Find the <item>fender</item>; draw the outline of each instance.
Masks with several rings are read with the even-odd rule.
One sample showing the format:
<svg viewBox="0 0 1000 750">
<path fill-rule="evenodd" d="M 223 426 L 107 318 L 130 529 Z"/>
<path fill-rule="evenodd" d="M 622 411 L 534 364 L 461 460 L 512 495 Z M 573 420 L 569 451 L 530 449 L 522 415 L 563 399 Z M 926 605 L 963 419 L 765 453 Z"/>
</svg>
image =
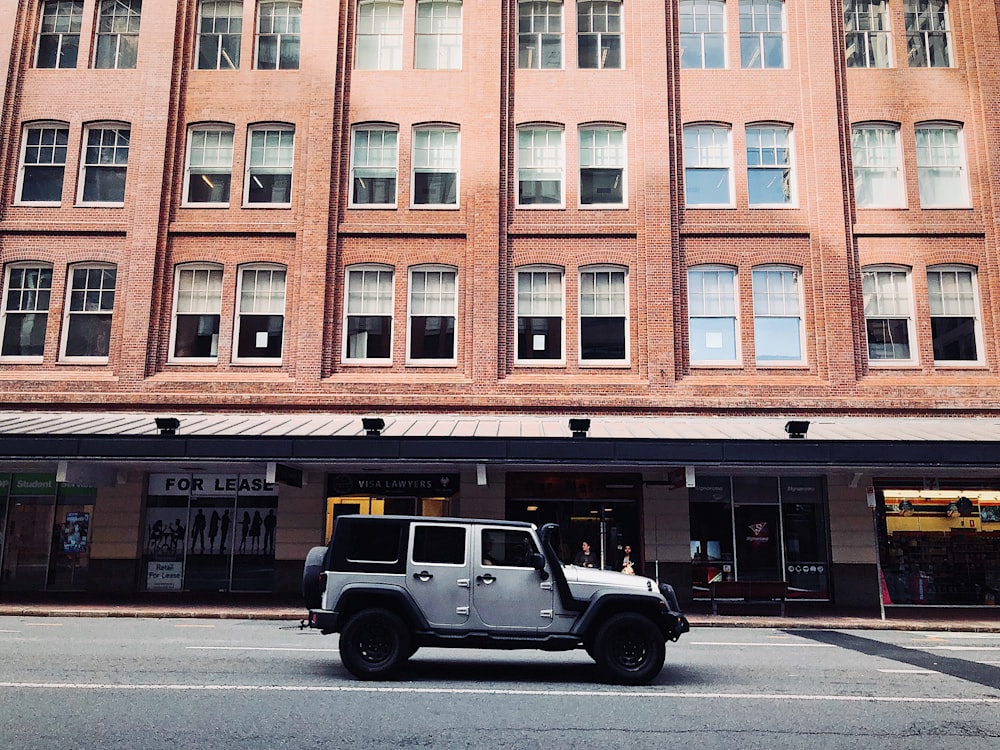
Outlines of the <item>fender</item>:
<svg viewBox="0 0 1000 750">
<path fill-rule="evenodd" d="M 669 623 L 666 610 L 662 607 L 663 603 L 657 598 L 629 593 L 603 593 L 597 590 L 591 598 L 590 605 L 575 623 L 572 632 L 576 636 L 583 637 L 596 627 L 609 611 L 613 612 L 630 611 L 647 615 L 664 634 L 665 640 Z"/>
<path fill-rule="evenodd" d="M 429 629 L 429 625 L 410 593 L 403 586 L 373 582 L 360 582 L 346 585 L 342 590 L 333 608 L 334 618 L 334 630 L 339 631 L 350 614 L 361 609 L 387 602 L 417 630 Z"/>
</svg>

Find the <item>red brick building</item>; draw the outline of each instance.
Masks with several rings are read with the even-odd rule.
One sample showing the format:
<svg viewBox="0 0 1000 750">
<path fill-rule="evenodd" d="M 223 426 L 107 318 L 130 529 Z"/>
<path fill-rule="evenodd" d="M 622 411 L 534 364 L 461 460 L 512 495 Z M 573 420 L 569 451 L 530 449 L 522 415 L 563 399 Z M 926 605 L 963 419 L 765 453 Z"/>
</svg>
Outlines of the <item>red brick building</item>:
<svg viewBox="0 0 1000 750">
<path fill-rule="evenodd" d="M 342 510 L 515 517 L 563 523 L 567 551 L 590 536 L 612 567 L 626 542 L 639 549 L 648 574 L 664 574 L 688 595 L 701 596 L 712 578 L 782 580 L 799 598 L 878 605 L 877 548 L 888 603 L 986 603 L 1000 584 L 1000 477 L 995 458 L 1000 391 L 998 221 L 1000 217 L 1000 24 L 972 0 L 498 0 L 489 3 L 454 0 L 184 0 L 170 4 L 136 0 L 0 0 L 0 55 L 7 63 L 0 128 L 0 255 L 4 286 L 0 325 L 0 471 L 5 472 L 0 590 L 293 590 L 301 559 Z M 176 435 L 160 434 L 153 416 L 178 418 Z M 571 436 L 570 417 L 591 419 L 585 438 Z M 787 437 L 788 420 L 811 422 L 804 438 Z M 361 417 L 383 418 L 379 436 L 366 437 Z"/>
</svg>

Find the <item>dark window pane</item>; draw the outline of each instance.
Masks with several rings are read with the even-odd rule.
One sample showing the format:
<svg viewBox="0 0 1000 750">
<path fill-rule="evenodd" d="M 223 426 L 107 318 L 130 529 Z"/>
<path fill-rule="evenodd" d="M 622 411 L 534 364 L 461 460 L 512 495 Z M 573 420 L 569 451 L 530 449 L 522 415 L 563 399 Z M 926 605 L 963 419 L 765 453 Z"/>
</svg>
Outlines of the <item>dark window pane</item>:
<svg viewBox="0 0 1000 750">
<path fill-rule="evenodd" d="M 561 204 L 561 180 L 519 180 L 519 194 L 518 203 L 522 205 Z"/>
<path fill-rule="evenodd" d="M 200 37 L 197 68 L 204 70 L 216 69 L 218 66 L 218 61 L 220 38 L 214 35 L 208 35 Z"/>
<path fill-rule="evenodd" d="M 600 169 L 588 168 L 581 170 L 580 200 L 582 204 L 623 204 L 622 168 Z"/>
<path fill-rule="evenodd" d="M 618 317 L 583 317 L 580 322 L 581 354 L 581 360 L 623 360 L 625 356 L 625 319 Z"/>
<path fill-rule="evenodd" d="M 459 526 L 416 526 L 413 530 L 413 549 L 412 558 L 415 563 L 442 564 L 450 564 L 461 565 L 465 563 L 466 543 L 466 528 Z"/>
<path fill-rule="evenodd" d="M 257 69 L 272 70 L 277 68 L 277 48 L 278 38 L 274 36 L 263 37 L 263 36 L 258 39 L 258 50 Z"/>
<path fill-rule="evenodd" d="M 517 358 L 522 359 L 557 360 L 562 357 L 562 344 L 561 339 L 562 317 L 518 317 Z"/>
<path fill-rule="evenodd" d="M 580 68 L 591 69 L 599 67 L 598 43 L 598 36 L 589 34 L 578 36 L 578 64 Z"/>
<path fill-rule="evenodd" d="M 65 353 L 66 357 L 107 357 L 109 352 L 112 315 L 108 314 L 78 314 L 70 316 Z"/>
<path fill-rule="evenodd" d="M 97 37 L 97 43 L 94 67 L 98 69 L 115 69 L 118 36 L 110 36 L 102 35 Z"/>
<path fill-rule="evenodd" d="M 391 316 L 348 316 L 348 335 L 347 358 L 389 358 L 391 354 Z"/>
<path fill-rule="evenodd" d="M 86 168 L 83 197 L 83 202 L 123 202 L 125 193 L 126 168 L 97 167 L 91 166 Z"/>
<path fill-rule="evenodd" d="M 217 356 L 217 345 L 220 319 L 218 315 L 206 314 L 208 315 L 177 315 L 174 357 L 181 358 L 212 358 Z"/>
<path fill-rule="evenodd" d="M 414 205 L 453 205 L 457 203 L 456 185 L 458 176 L 453 173 L 415 173 L 414 178 Z"/>
<path fill-rule="evenodd" d="M 355 177 L 353 201 L 356 204 L 391 204 L 395 203 L 396 185 L 395 177 L 378 178 L 370 177 Z"/>
<path fill-rule="evenodd" d="M 44 348 L 47 320 L 47 313 L 7 313 L 4 331 L 1 354 L 5 356 L 42 356 Z"/>
<path fill-rule="evenodd" d="M 910 351 L 907 321 L 898 319 L 869 319 L 866 321 L 869 359 L 873 360 L 910 359 Z"/>
<path fill-rule="evenodd" d="M 283 38 L 281 48 L 279 66 L 281 70 L 295 69 L 299 69 L 299 53 L 300 43 L 298 37 L 289 37 L 287 36 Z"/>
<path fill-rule="evenodd" d="M 59 45 L 60 37 L 53 35 L 44 35 L 39 38 L 38 43 L 38 51 L 36 65 L 37 68 L 41 68 L 52 69 L 57 67 L 59 51 Z"/>
<path fill-rule="evenodd" d="M 970 317 L 932 317 L 931 321 L 934 357 L 935 361 L 974 361 L 978 360 L 977 351 L 974 319 Z"/>
<path fill-rule="evenodd" d="M 225 203 L 229 201 L 230 195 L 231 176 L 227 174 L 192 174 L 189 181 L 188 202 L 195 203 Z"/>
<path fill-rule="evenodd" d="M 79 43 L 79 35 L 64 35 L 62 38 L 62 45 L 58 67 L 65 69 L 76 68 L 77 64 Z"/>
<path fill-rule="evenodd" d="M 283 316 L 257 315 L 241 315 L 240 320 L 240 327 L 237 356 L 241 358 L 270 358 L 277 359 L 281 358 L 282 346 Z"/>
<path fill-rule="evenodd" d="M 269 174 L 251 173 L 248 197 L 248 203 L 281 204 L 290 203 L 291 174 Z"/>
<path fill-rule="evenodd" d="M 21 196 L 21 200 L 25 202 L 57 202 L 61 200 L 64 172 L 64 166 L 43 167 L 41 166 L 25 167 Z"/>
<path fill-rule="evenodd" d="M 454 355 L 454 318 L 450 316 L 412 316 L 411 321 L 411 337 L 410 346 L 412 359 L 452 359 Z"/>
<path fill-rule="evenodd" d="M 607 69 L 617 69 L 622 67 L 621 58 L 621 37 L 614 35 L 602 37 L 602 62 L 601 67 Z"/>
<path fill-rule="evenodd" d="M 138 36 L 120 36 L 118 67 L 120 69 L 134 69 L 137 64 L 137 58 Z"/>
</svg>

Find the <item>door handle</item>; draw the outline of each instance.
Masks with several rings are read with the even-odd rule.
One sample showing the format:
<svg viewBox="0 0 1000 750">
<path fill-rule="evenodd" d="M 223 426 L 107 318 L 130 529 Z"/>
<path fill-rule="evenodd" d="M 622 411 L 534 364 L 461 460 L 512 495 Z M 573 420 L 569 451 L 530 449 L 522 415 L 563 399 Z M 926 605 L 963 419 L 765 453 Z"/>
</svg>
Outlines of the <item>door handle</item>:
<svg viewBox="0 0 1000 750">
<path fill-rule="evenodd" d="M 477 583 L 480 582 L 489 585 L 497 580 L 495 576 L 490 573 L 486 573 L 485 575 L 478 575 L 476 578 Z"/>
<path fill-rule="evenodd" d="M 433 575 L 427 571 L 422 571 L 416 572 L 413 575 L 414 578 L 419 580 L 422 582 L 426 582 L 432 579 Z"/>
</svg>

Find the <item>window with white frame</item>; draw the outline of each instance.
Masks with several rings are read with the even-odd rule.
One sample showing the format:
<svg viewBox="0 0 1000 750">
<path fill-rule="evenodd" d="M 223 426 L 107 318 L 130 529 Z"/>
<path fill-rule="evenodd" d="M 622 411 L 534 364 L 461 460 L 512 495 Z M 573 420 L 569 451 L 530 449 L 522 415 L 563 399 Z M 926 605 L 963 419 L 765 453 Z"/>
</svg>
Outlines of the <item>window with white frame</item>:
<svg viewBox="0 0 1000 750">
<path fill-rule="evenodd" d="M 414 206 L 457 206 L 458 200 L 460 156 L 459 151 L 459 131 L 453 127 L 422 127 L 414 130 L 412 147 L 413 151 L 412 162 L 413 175 L 411 200 Z"/>
<path fill-rule="evenodd" d="M 563 21 L 563 0 L 518 0 L 518 69 L 562 69 Z"/>
<path fill-rule="evenodd" d="M 415 69 L 446 70 L 457 70 L 462 68 L 462 19 L 463 3 L 459 0 L 418 0 L 416 8 Z"/>
<path fill-rule="evenodd" d="M 249 205 L 266 205 L 287 206 L 291 204 L 291 196 L 294 156 L 294 129 L 289 126 L 268 125 L 253 127 L 250 131 L 248 149 L 245 203 Z"/>
<path fill-rule="evenodd" d="M 176 267 L 175 278 L 173 331 L 170 357 L 174 360 L 191 360 L 216 361 L 218 354 L 219 333 L 222 305 L 223 268 L 215 264 L 189 264 Z"/>
<path fill-rule="evenodd" d="M 793 202 L 792 187 L 792 169 L 790 127 L 778 125 L 753 125 L 746 128 L 746 140 L 748 191 L 748 201 L 750 206 L 787 206 Z"/>
<path fill-rule="evenodd" d="M 199 11 L 196 68 L 203 70 L 234 70 L 239 69 L 243 11 L 243 0 L 200 0 Z"/>
<path fill-rule="evenodd" d="M 67 291 L 62 347 L 62 359 L 81 359 L 106 360 L 109 355 L 113 309 L 115 304 L 116 282 L 116 266 L 104 264 L 70 266 Z"/>
<path fill-rule="evenodd" d="M 349 267 L 346 273 L 345 336 L 344 358 L 348 361 L 389 361 L 392 356 L 392 339 L 394 296 L 394 270 L 387 266 L 366 265 Z"/>
<path fill-rule="evenodd" d="M 909 270 L 901 268 L 867 268 L 862 270 L 862 284 L 867 343 L 868 359 L 872 364 L 914 361 L 914 354 L 911 346 L 914 328 Z"/>
<path fill-rule="evenodd" d="M 519 269 L 516 276 L 516 311 L 517 329 L 516 360 L 524 362 L 549 361 L 560 361 L 564 359 L 564 274 L 562 269 L 549 267 L 530 267 Z"/>
<path fill-rule="evenodd" d="M 580 0 L 577 4 L 577 22 L 578 66 L 585 69 L 618 69 L 623 67 L 623 41 L 622 4 L 620 0 Z"/>
<path fill-rule="evenodd" d="M 290 70 L 299 68 L 302 6 L 300 0 L 259 0 L 256 40 L 256 68 L 263 70 Z"/>
<path fill-rule="evenodd" d="M 800 270 L 796 268 L 770 266 L 753 269 L 752 282 L 754 317 L 754 331 L 756 358 L 758 365 L 798 363 L 803 361 Z"/>
<path fill-rule="evenodd" d="M 928 124 L 915 127 L 916 156 L 920 202 L 922 208 L 964 208 L 970 206 L 968 180 L 966 175 L 965 158 L 961 126 L 946 124 Z"/>
<path fill-rule="evenodd" d="M 357 8 L 357 23 L 355 65 L 356 69 L 379 70 L 400 70 L 402 66 L 403 24 L 403 0 L 359 0 Z"/>
<path fill-rule="evenodd" d="M 580 194 L 580 205 L 610 206 L 624 206 L 626 202 L 625 195 L 625 179 L 626 153 L 624 128 L 615 126 L 588 126 L 579 130 Z"/>
<path fill-rule="evenodd" d="M 97 24 L 94 67 L 100 69 L 131 69 L 136 67 L 141 13 L 141 0 L 101 0 Z"/>
<path fill-rule="evenodd" d="M 52 266 L 46 263 L 28 262 L 8 265 L 4 289 L 4 302 L 2 312 L 2 342 L 0 346 L 0 356 L 39 358 L 43 356 L 52 287 Z"/>
<path fill-rule="evenodd" d="M 105 125 L 92 125 L 86 129 L 86 138 L 82 163 L 81 202 L 86 203 L 121 204 L 124 202 L 128 161 L 130 145 L 130 127 L 123 125 L 107 124 Z"/>
<path fill-rule="evenodd" d="M 409 270 L 409 323 L 408 360 L 415 362 L 449 364 L 456 360 L 457 283 L 457 273 L 454 269 L 437 267 L 420 267 Z"/>
<path fill-rule="evenodd" d="M 67 155 L 68 135 L 68 128 L 61 124 L 38 123 L 26 126 L 23 132 L 21 155 L 21 166 L 18 186 L 17 203 L 34 203 L 57 204 L 61 201 Z"/>
<path fill-rule="evenodd" d="M 579 335 L 580 345 L 579 355 L 581 363 L 588 364 L 615 363 L 626 363 L 629 357 L 628 334 L 628 311 L 627 272 L 624 268 L 610 267 L 581 268 L 580 274 L 579 303 L 580 325 Z"/>
<path fill-rule="evenodd" d="M 83 0 L 45 0 L 42 5 L 42 10 L 37 43 L 35 64 L 37 68 L 63 69 L 76 68 L 78 56 L 83 15 Z"/>
<path fill-rule="evenodd" d="M 517 134 L 517 163 L 518 185 L 517 205 L 521 207 L 536 206 L 546 208 L 563 205 L 564 157 L 563 130 L 549 127 L 532 126 L 519 128 Z"/>
<path fill-rule="evenodd" d="M 951 33 L 948 9 L 948 0 L 904 0 L 904 21 L 907 38 L 908 61 L 910 67 L 948 67 L 952 66 Z"/>
<path fill-rule="evenodd" d="M 684 127 L 684 164 L 685 202 L 688 207 L 728 207 L 733 205 L 732 182 L 732 149 L 730 127 L 714 125 L 689 125 Z"/>
<path fill-rule="evenodd" d="M 184 200 L 186 204 L 199 204 L 228 205 L 230 198 L 234 132 L 232 126 L 220 125 L 204 125 L 190 128 L 189 135 L 187 160 L 187 175 Z"/>
<path fill-rule="evenodd" d="M 905 206 L 906 202 L 901 163 L 898 125 L 873 123 L 853 125 L 852 132 L 853 173 L 856 205 L 862 208 L 895 208 Z"/>
<path fill-rule="evenodd" d="M 723 69 L 726 65 L 725 42 L 725 0 L 679 0 L 679 17 L 681 53 L 680 61 L 682 68 L 693 69 Z"/>
<path fill-rule="evenodd" d="M 884 68 L 892 66 L 890 28 L 889 23 L 888 0 L 844 0 L 844 22 L 846 41 L 846 61 L 848 67 Z"/>
<path fill-rule="evenodd" d="M 352 206 L 395 207 L 397 198 L 396 194 L 398 162 L 398 133 L 395 127 L 366 125 L 355 128 L 352 134 L 351 194 L 350 202 Z"/>
<path fill-rule="evenodd" d="M 239 275 L 237 312 L 234 335 L 235 342 L 234 362 L 250 362 L 273 363 L 280 362 L 282 355 L 285 302 L 286 296 L 286 269 L 280 266 L 262 265 L 241 266 Z"/>
<path fill-rule="evenodd" d="M 975 269 L 966 267 L 934 267 L 927 270 L 930 317 L 934 360 L 936 364 L 979 362 L 981 356 L 981 329 Z"/>
<path fill-rule="evenodd" d="M 743 69 L 777 69 L 785 67 L 785 44 L 786 28 L 784 0 L 740 0 L 739 6 L 741 63 Z"/>
<path fill-rule="evenodd" d="M 738 336 L 737 273 L 734 268 L 711 266 L 691 267 L 688 272 L 688 296 L 690 361 L 693 365 L 716 364 L 732 364 L 738 362 Z"/>
</svg>

